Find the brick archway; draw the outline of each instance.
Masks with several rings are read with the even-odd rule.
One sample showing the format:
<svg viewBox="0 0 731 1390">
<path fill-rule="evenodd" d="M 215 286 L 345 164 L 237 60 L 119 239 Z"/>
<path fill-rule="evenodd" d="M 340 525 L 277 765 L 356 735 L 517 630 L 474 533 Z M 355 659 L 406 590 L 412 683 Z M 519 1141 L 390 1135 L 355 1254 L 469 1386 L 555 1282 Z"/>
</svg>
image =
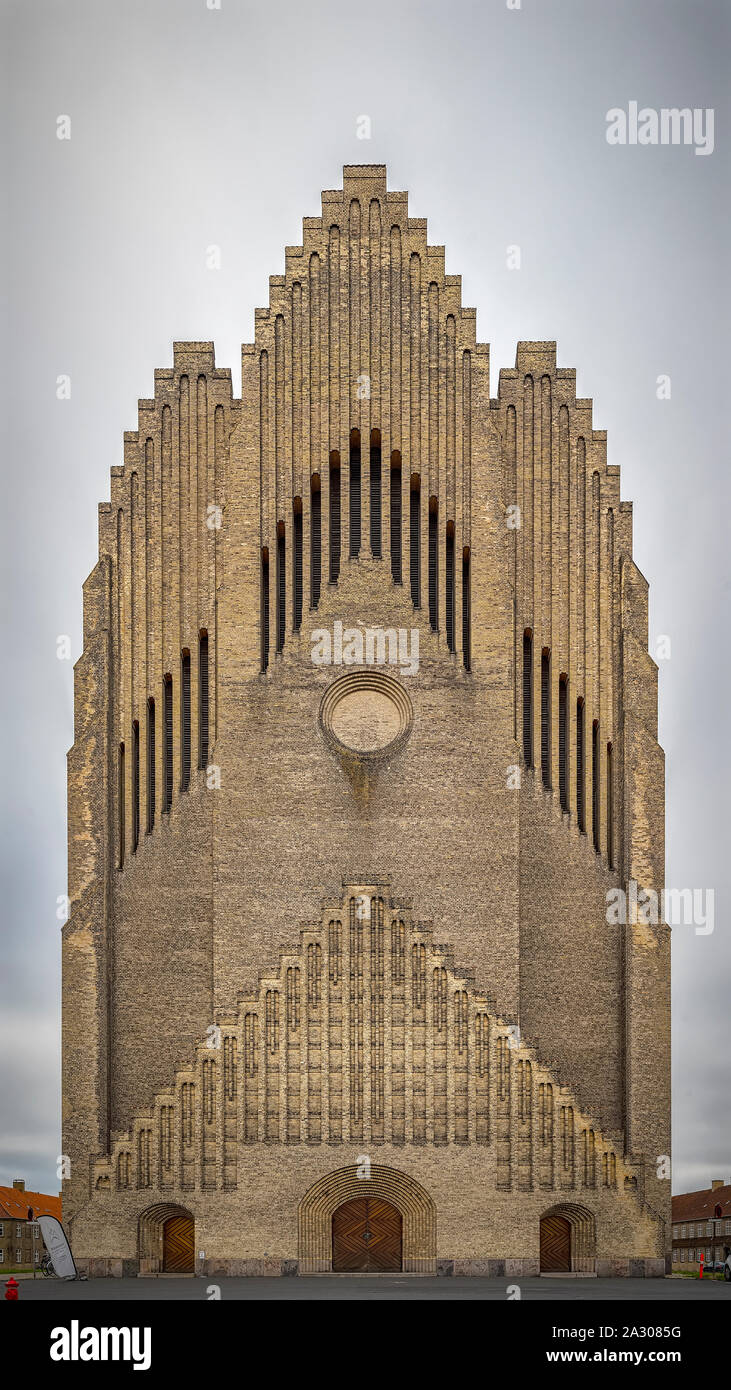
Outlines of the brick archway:
<svg viewBox="0 0 731 1390">
<path fill-rule="evenodd" d="M 166 1246 L 166 1226 L 170 1236 L 170 1223 L 176 1222 L 181 1223 L 181 1236 L 183 1221 L 188 1226 L 190 1234 L 192 1262 L 191 1270 L 194 1266 L 194 1217 L 186 1207 L 172 1203 L 158 1203 L 140 1214 L 138 1228 L 138 1248 L 141 1273 L 157 1273 L 165 1270 Z"/>
<path fill-rule="evenodd" d="M 303 1274 L 332 1271 L 332 1218 L 337 1209 L 347 1202 L 360 1198 L 380 1198 L 392 1205 L 401 1216 L 403 1225 L 402 1270 L 411 1273 L 436 1273 L 436 1208 L 432 1199 L 423 1187 L 405 1173 L 388 1167 L 373 1164 L 368 1178 L 358 1176 L 358 1168 L 354 1165 L 337 1170 L 318 1180 L 303 1197 L 298 1211 L 299 1271 Z"/>
<path fill-rule="evenodd" d="M 540 1221 L 541 1243 L 543 1247 L 544 1222 L 547 1227 L 553 1221 L 557 1228 L 564 1223 L 568 1226 L 568 1251 L 567 1272 L 576 1273 L 594 1273 L 596 1268 L 596 1226 L 594 1214 L 586 1207 L 573 1203 L 560 1203 L 553 1206 L 542 1214 Z M 557 1272 L 551 1269 L 545 1271 L 542 1266 L 541 1272 Z M 556 1230 L 557 1238 L 560 1243 L 560 1231 Z"/>
</svg>

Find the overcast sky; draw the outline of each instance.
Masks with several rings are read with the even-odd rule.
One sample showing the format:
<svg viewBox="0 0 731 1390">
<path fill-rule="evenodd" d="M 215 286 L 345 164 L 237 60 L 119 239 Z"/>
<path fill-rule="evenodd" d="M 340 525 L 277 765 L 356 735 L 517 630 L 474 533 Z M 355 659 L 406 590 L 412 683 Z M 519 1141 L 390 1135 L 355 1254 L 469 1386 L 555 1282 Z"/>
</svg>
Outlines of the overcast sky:
<svg viewBox="0 0 731 1390">
<path fill-rule="evenodd" d="M 28 1186 L 55 1192 L 60 1122 L 60 933 L 55 899 L 66 890 L 66 752 L 72 742 L 72 662 L 56 659 L 58 635 L 69 634 L 74 662 L 81 648 L 81 585 L 97 557 L 97 502 L 109 499 L 109 468 L 122 462 L 122 431 L 137 427 L 137 398 L 153 396 L 153 369 L 171 365 L 173 339 L 212 339 L 239 392 L 240 343 L 253 340 L 254 308 L 268 303 L 268 275 L 283 272 L 285 245 L 301 243 L 301 218 L 320 213 L 320 190 L 341 186 L 344 163 L 386 163 L 390 188 L 409 190 L 411 215 L 428 218 L 429 242 L 446 246 L 447 272 L 463 275 L 463 303 L 477 306 L 479 338 L 490 342 L 494 395 L 500 366 L 513 366 L 517 339 L 558 339 L 558 365 L 578 368 L 577 395 L 593 397 L 595 427 L 608 429 L 608 462 L 622 466 L 622 496 L 635 502 L 634 557 L 650 583 L 651 651 L 659 635 L 671 637 L 671 657 L 660 662 L 660 738 L 667 757 L 667 881 L 674 886 L 716 890 L 714 932 L 674 928 L 674 1191 L 731 1179 L 731 940 L 729 920 L 729 496 L 727 339 L 729 330 L 727 77 L 730 57 L 728 4 L 711 0 L 523 0 L 518 10 L 499 0 L 369 0 L 367 6 L 328 0 L 293 3 L 199 0 L 15 0 L 3 5 L 3 190 L 10 193 L 3 223 L 7 359 L 2 372 L 4 491 L 2 548 L 4 641 L 2 811 L 4 907 L 0 983 L 0 1183 L 24 1175 Z M 643 107 L 713 108 L 715 151 L 699 156 L 693 146 L 610 146 L 605 113 L 635 100 Z M 221 246 L 221 270 L 206 269 L 206 247 Z M 521 246 L 521 270 L 506 269 L 506 247 Z M 56 379 L 71 376 L 71 400 L 56 400 Z M 671 377 L 671 400 L 656 397 L 659 375 Z M 60 115 L 71 120 L 71 140 L 56 138 Z M 370 140 L 357 139 L 357 118 L 373 122 Z"/>
</svg>

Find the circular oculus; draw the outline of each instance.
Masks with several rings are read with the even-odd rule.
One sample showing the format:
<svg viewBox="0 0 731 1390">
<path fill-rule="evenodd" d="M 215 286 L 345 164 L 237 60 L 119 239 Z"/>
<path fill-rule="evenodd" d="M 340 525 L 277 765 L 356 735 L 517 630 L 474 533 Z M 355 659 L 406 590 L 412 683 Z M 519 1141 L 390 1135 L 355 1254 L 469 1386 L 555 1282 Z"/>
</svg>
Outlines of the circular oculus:
<svg viewBox="0 0 731 1390">
<path fill-rule="evenodd" d="M 327 739 L 337 750 L 356 755 L 365 760 L 374 760 L 398 750 L 408 738 L 413 720 L 413 711 L 408 694 L 399 682 L 382 672 L 358 671 L 341 676 L 326 691 L 320 706 L 320 723 Z"/>
</svg>

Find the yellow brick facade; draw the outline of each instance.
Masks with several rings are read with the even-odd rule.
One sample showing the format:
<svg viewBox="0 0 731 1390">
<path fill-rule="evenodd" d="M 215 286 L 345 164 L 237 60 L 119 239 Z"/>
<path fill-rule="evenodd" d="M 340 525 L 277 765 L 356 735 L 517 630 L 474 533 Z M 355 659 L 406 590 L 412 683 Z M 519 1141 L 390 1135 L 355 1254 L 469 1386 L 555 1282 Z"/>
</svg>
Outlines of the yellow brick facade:
<svg viewBox="0 0 731 1390">
<path fill-rule="evenodd" d="M 345 167 L 343 189 L 322 194 L 322 218 L 306 218 L 242 356 L 241 399 L 207 343 L 175 344 L 173 368 L 158 372 L 100 514 L 100 560 L 84 586 L 84 651 L 76 669 L 75 742 L 69 758 L 70 918 L 64 929 L 64 1147 L 73 1167 L 63 1195 L 77 1262 L 104 1273 L 160 1268 L 164 1222 L 181 1209 L 193 1217 L 198 1272 L 317 1272 L 331 1268 L 331 1220 L 339 1203 L 372 1191 L 400 1213 L 404 1270 L 520 1274 L 539 1270 L 541 1217 L 564 1212 L 577 1272 L 663 1273 L 668 1249 L 669 1181 L 656 1175 L 669 1146 L 669 952 L 667 928 L 607 922 L 607 893 L 632 881 L 659 890 L 664 863 L 664 761 L 657 743 L 657 670 L 647 652 L 647 585 L 631 559 L 631 514 L 587 400 L 575 399 L 575 372 L 556 365 L 555 343 L 523 343 L 491 400 L 488 347 L 475 341 L 475 312 L 461 305 L 461 286 L 380 166 Z M 418 664 L 410 670 L 396 656 L 418 632 Z M 312 659 L 323 632 L 330 646 L 338 665 Z"/>
</svg>

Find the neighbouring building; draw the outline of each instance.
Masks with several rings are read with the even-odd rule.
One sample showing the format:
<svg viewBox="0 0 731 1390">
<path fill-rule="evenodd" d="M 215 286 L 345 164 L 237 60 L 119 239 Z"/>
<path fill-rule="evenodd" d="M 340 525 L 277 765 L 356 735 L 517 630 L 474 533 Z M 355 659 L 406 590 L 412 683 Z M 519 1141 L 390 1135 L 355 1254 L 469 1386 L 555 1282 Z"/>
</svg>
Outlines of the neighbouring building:
<svg viewBox="0 0 731 1390">
<path fill-rule="evenodd" d="M 62 1204 L 61 1195 L 54 1197 L 47 1194 L 26 1191 L 24 1179 L 14 1179 L 11 1186 L 0 1186 L 0 1264 L 4 1269 L 40 1265 L 44 1244 L 37 1218 L 42 1215 L 51 1215 L 60 1221 L 62 1217 Z"/>
<path fill-rule="evenodd" d="M 711 1188 L 672 1196 L 672 1269 L 682 1272 L 698 1269 L 702 1255 L 705 1267 L 711 1267 L 718 1262 L 723 1263 L 731 1251 L 731 1184 L 724 1184 L 722 1179 L 712 1180 Z"/>
<path fill-rule="evenodd" d="M 99 561 L 84 585 L 84 649 L 75 669 L 75 741 L 69 757 L 70 914 L 63 936 L 64 1208 L 77 1265 L 94 1273 L 194 1270 L 203 1274 L 385 1270 L 494 1275 L 566 1271 L 660 1276 L 670 1264 L 669 929 L 607 908 L 629 884 L 660 891 L 664 872 L 664 765 L 657 739 L 657 667 L 648 654 L 648 588 L 632 559 L 632 509 L 573 369 L 557 366 L 555 342 L 522 342 L 491 398 L 488 346 L 476 339 L 475 311 L 461 304 L 461 283 L 379 166 L 345 167 L 343 189 L 323 193 L 321 217 L 307 217 L 242 352 L 241 398 L 207 342 L 175 343 L 172 366 L 157 372 L 99 514 Z"/>
</svg>

